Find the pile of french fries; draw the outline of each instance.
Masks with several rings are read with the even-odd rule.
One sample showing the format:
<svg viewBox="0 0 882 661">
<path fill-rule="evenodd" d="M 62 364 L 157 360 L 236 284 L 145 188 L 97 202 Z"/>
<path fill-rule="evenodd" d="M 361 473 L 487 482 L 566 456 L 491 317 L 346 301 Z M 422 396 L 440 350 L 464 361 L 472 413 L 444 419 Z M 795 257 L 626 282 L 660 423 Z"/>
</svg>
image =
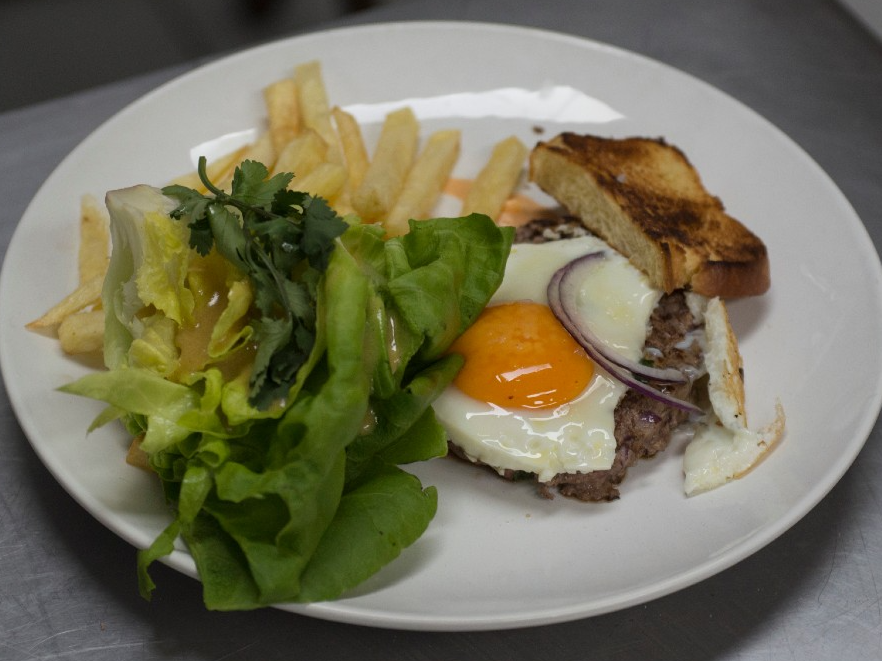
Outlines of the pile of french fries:
<svg viewBox="0 0 882 661">
<path fill-rule="evenodd" d="M 69 354 L 87 354 L 103 351 L 104 313 L 101 307 L 101 293 L 109 261 L 110 240 L 108 213 L 91 194 L 81 197 L 80 209 L 78 262 L 78 286 L 67 296 L 51 308 L 41 317 L 27 324 L 29 330 L 56 333 L 62 350 Z"/>
<path fill-rule="evenodd" d="M 368 152 L 357 118 L 338 106 L 331 106 L 319 61 L 309 61 L 295 67 L 291 76 L 274 82 L 263 89 L 267 129 L 253 142 L 207 164 L 208 178 L 219 187 L 229 190 L 236 167 L 245 160 L 261 161 L 272 173 L 291 172 L 295 175 L 291 188 L 324 198 L 341 215 L 355 213 L 365 222 L 380 223 L 390 238 L 408 231 L 408 220 L 430 218 L 460 155 L 461 131 L 446 128 L 422 137 L 419 121 L 406 105 L 387 114 L 372 154 Z M 88 194 L 81 200 L 79 263 L 79 284 L 75 290 L 38 319 L 26 325 L 29 329 L 56 332 L 62 350 L 72 355 L 99 352 L 103 349 L 104 315 L 101 305 L 101 290 L 109 259 L 110 244 L 107 212 Z M 460 214 L 483 213 L 497 220 L 519 182 L 529 149 L 514 135 L 496 144 L 485 164 L 469 186 Z M 204 191 L 204 186 L 193 171 L 172 182 Z"/>
</svg>

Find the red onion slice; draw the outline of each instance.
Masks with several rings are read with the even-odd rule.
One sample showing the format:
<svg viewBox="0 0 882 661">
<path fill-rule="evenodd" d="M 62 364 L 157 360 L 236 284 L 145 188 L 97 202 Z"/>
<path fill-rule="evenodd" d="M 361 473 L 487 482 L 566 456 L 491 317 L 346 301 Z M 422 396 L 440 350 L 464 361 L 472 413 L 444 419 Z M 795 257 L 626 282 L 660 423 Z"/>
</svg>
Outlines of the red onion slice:
<svg viewBox="0 0 882 661">
<path fill-rule="evenodd" d="M 574 313 L 578 289 L 579 273 L 583 274 L 607 255 L 602 251 L 587 254 L 572 261 L 556 271 L 546 289 L 550 308 L 564 327 L 584 349 L 589 356 L 593 360 L 612 376 L 630 388 L 664 403 L 699 415 L 703 410 L 690 402 L 685 401 L 658 390 L 640 378 L 666 383 L 686 383 L 687 377 L 677 369 L 661 369 L 645 366 L 624 357 L 610 350 L 586 325 L 578 323 L 578 316 Z"/>
<path fill-rule="evenodd" d="M 605 251 L 597 251 L 572 260 L 559 270 L 560 276 L 556 273 L 552 280 L 557 282 L 561 306 L 569 318 L 579 328 L 579 334 L 609 361 L 640 377 L 654 381 L 669 383 L 683 383 L 688 380 L 681 371 L 671 368 L 661 369 L 648 366 L 628 359 L 607 346 L 585 323 L 580 323 L 580 318 L 576 313 L 578 296 L 581 284 L 588 275 L 606 256 Z"/>
</svg>

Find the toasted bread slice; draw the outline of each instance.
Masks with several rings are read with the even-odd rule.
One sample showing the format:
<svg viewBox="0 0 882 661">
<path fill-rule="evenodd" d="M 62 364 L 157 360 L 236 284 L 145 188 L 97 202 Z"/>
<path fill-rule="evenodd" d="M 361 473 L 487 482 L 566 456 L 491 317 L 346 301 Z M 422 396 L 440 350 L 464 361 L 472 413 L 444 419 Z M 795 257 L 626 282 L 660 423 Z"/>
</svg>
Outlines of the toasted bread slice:
<svg viewBox="0 0 882 661">
<path fill-rule="evenodd" d="M 654 286 L 667 292 L 682 288 L 708 296 L 736 297 L 761 294 L 770 286 L 768 254 L 764 243 L 737 220 L 727 214 L 720 200 L 705 189 L 696 171 L 680 150 L 661 139 L 638 138 L 612 139 L 563 132 L 549 142 L 539 142 L 530 155 L 530 178 L 584 223 L 586 227 L 624 254 L 647 275 Z"/>
</svg>

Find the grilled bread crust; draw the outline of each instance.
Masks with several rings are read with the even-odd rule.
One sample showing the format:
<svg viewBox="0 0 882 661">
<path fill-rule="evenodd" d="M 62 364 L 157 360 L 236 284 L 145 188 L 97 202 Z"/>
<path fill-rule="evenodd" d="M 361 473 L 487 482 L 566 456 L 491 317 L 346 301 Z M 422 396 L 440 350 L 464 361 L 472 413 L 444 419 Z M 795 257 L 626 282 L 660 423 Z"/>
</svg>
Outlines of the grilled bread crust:
<svg viewBox="0 0 882 661">
<path fill-rule="evenodd" d="M 669 293 L 677 289 L 688 289 L 700 294 L 728 298 L 762 294 L 771 286 L 767 248 L 761 240 L 737 220 L 726 213 L 722 202 L 705 189 L 696 170 L 681 151 L 663 140 L 639 137 L 614 139 L 563 132 L 548 142 L 540 142 L 530 154 L 530 179 L 581 220 L 587 228 L 610 244 L 645 272 L 654 286 Z"/>
</svg>

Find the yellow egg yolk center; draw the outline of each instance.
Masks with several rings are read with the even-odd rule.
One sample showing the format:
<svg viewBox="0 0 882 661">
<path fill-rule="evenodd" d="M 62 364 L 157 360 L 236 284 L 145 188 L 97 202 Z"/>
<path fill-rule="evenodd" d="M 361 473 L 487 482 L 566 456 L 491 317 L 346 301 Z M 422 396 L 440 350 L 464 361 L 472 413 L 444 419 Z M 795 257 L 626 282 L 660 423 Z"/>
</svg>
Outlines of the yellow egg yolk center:
<svg viewBox="0 0 882 661">
<path fill-rule="evenodd" d="M 500 406 L 536 409 L 552 408 L 573 400 L 586 388 L 593 375 L 594 365 L 579 345 L 563 327 L 547 306 L 531 302 L 513 302 L 486 307 L 473 325 L 451 346 L 451 352 L 462 354 L 466 361 L 454 382 L 459 389 L 473 398 Z"/>
</svg>

